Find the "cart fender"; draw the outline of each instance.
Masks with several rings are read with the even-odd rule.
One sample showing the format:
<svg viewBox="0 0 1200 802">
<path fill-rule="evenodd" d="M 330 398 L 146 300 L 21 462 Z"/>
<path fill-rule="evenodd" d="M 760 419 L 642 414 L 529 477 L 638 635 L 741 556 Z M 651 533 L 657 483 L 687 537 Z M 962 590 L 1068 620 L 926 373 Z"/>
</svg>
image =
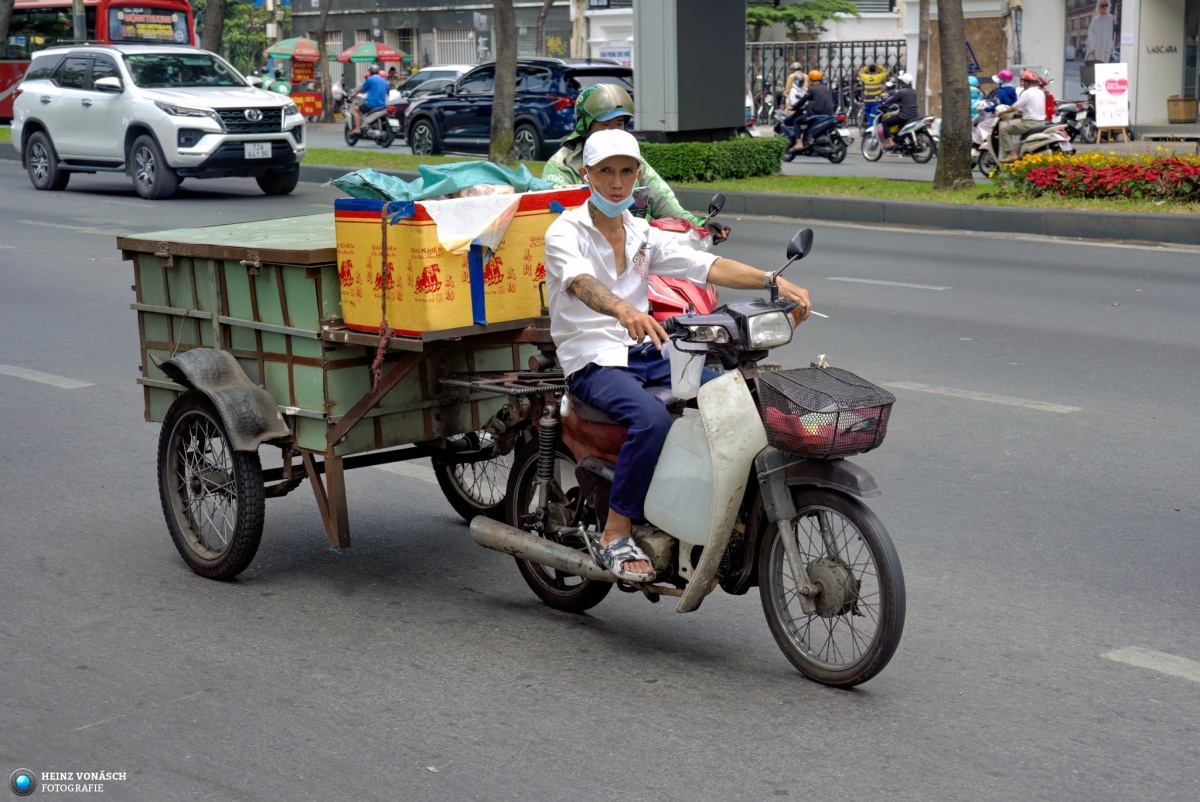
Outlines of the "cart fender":
<svg viewBox="0 0 1200 802">
<path fill-rule="evenodd" d="M 280 412 L 277 402 L 266 390 L 252 382 L 233 355 L 226 351 L 198 347 L 160 363 L 154 359 L 156 365 L 174 382 L 203 393 L 215 406 L 236 452 L 255 452 L 263 442 L 290 438 L 291 434 Z"/>
</svg>

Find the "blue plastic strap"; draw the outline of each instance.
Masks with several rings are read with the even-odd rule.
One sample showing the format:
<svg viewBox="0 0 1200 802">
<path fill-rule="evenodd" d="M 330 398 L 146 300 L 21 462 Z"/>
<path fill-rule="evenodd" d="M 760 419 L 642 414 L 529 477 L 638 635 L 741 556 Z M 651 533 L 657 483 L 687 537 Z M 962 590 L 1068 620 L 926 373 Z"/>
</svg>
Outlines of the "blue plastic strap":
<svg viewBox="0 0 1200 802">
<path fill-rule="evenodd" d="M 473 322 L 477 325 L 487 325 L 484 271 L 487 254 L 483 246 L 473 244 L 470 248 L 468 255 L 468 267 L 469 273 Z"/>
<path fill-rule="evenodd" d="M 411 201 L 392 201 L 385 205 L 385 214 L 391 213 L 392 215 L 389 221 L 389 225 L 395 225 L 402 220 L 408 219 L 414 216 L 415 212 L 415 203 Z"/>
</svg>

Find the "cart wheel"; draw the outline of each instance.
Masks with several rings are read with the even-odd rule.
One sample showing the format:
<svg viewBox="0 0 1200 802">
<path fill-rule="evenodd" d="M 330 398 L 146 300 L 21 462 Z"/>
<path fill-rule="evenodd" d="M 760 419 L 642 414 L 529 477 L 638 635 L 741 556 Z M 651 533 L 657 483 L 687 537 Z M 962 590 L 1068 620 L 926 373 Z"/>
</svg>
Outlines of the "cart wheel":
<svg viewBox="0 0 1200 802">
<path fill-rule="evenodd" d="M 453 463 L 441 461 L 435 457 L 431 461 L 434 472 L 446 498 L 452 506 L 468 523 L 476 516 L 483 515 L 500 521 L 504 521 L 504 507 L 507 483 L 513 460 L 512 452 L 505 455 L 472 463 Z M 473 432 L 450 440 L 469 440 L 468 447 L 472 449 L 479 448 L 481 443 L 491 436 L 482 432 Z"/>
<path fill-rule="evenodd" d="M 213 579 L 232 579 L 250 564 L 259 546 L 264 520 L 264 487 L 258 452 L 238 452 L 234 450 L 222 422 L 211 401 L 194 389 L 177 398 L 166 415 L 159 440 L 158 465 L 160 498 L 171 536 L 184 561 L 199 575 Z"/>
</svg>

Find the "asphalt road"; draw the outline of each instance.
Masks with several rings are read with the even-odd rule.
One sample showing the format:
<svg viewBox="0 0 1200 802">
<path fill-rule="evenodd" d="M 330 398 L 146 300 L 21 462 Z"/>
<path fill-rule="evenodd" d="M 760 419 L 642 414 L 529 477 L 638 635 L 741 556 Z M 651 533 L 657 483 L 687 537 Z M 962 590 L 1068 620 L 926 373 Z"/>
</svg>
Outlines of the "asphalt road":
<svg viewBox="0 0 1200 802">
<path fill-rule="evenodd" d="M 856 691 L 834 691 L 801 679 L 774 646 L 756 597 L 715 595 L 691 616 L 617 592 L 586 616 L 556 613 L 536 602 L 509 559 L 476 547 L 423 466 L 352 471 L 348 480 L 354 548 L 330 551 L 310 493 L 270 501 L 261 552 L 237 582 L 217 583 L 192 575 L 171 546 L 155 489 L 156 426 L 143 422 L 131 269 L 115 250 L 114 235 L 308 213 L 331 206 L 332 189 L 304 183 L 291 198 L 265 198 L 250 180 L 189 181 L 172 202 L 143 203 L 120 176 L 76 176 L 66 193 L 35 193 L 15 163 L 0 162 L 0 498 L 3 571 L 0 583 L 0 772 L 127 772 L 104 786 L 104 800 L 713 800 L 810 799 L 1123 801 L 1200 799 L 1200 660 L 1196 409 L 1200 409 L 1197 251 L 820 225 L 813 256 L 789 270 L 830 318 L 806 323 L 792 344 L 775 352 L 784 365 L 803 365 L 818 355 L 892 388 L 898 399 L 886 444 L 858 461 L 877 476 L 885 495 L 869 502 L 896 540 L 909 591 L 905 638 L 888 669 Z M 771 269 L 800 220 L 733 219 L 726 254 Z"/>
</svg>

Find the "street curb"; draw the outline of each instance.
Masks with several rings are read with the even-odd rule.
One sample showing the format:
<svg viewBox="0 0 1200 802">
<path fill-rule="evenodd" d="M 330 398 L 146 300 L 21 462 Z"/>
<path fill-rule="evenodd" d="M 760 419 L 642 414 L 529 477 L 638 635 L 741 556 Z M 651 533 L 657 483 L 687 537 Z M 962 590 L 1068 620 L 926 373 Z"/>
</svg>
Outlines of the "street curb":
<svg viewBox="0 0 1200 802">
<path fill-rule="evenodd" d="M 1029 209 L 894 201 L 847 197 L 798 195 L 775 193 L 742 193 L 725 191 L 724 216 L 740 214 L 875 225 L 916 227 L 977 232 L 1037 235 L 1064 238 L 1200 245 L 1200 223 L 1193 215 L 1141 214 Z M 349 168 L 302 164 L 300 180 L 309 183 L 323 183 L 351 172 Z M 677 198 L 686 209 L 706 209 L 713 194 L 708 190 L 676 189 Z M 9 142 L 0 142 L 0 159 L 20 161 L 16 149 Z M 408 180 L 418 178 L 417 172 L 381 171 Z"/>
</svg>

